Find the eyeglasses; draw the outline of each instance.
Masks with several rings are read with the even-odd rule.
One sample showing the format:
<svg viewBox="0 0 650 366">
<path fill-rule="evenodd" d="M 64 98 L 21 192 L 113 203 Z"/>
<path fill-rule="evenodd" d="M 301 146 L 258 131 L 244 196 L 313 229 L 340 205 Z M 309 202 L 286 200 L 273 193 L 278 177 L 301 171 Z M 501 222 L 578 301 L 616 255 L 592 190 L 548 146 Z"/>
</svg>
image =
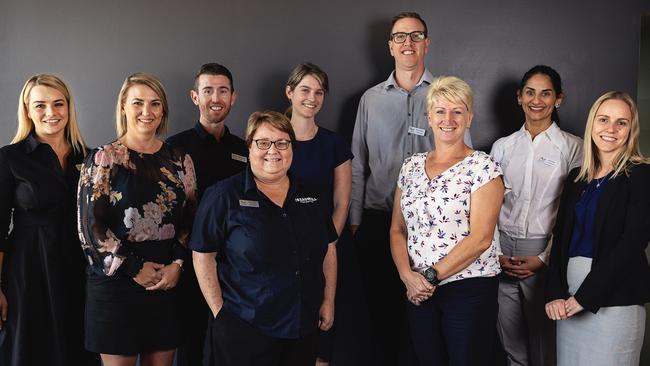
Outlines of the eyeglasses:
<svg viewBox="0 0 650 366">
<path fill-rule="evenodd" d="M 269 150 L 271 146 L 271 145 L 275 145 L 276 149 L 280 150 L 284 150 L 288 149 L 290 144 L 291 144 L 291 141 L 287 140 L 279 140 L 273 141 L 262 139 L 256 139 L 258 140 L 253 140 L 258 148 L 261 150 Z"/>
<path fill-rule="evenodd" d="M 403 32 L 396 32 L 391 34 L 390 37 L 393 42 L 398 43 L 403 43 L 406 41 L 407 37 L 410 37 L 413 42 L 419 42 L 424 40 L 428 37 L 425 31 L 414 31 L 409 33 Z"/>
</svg>

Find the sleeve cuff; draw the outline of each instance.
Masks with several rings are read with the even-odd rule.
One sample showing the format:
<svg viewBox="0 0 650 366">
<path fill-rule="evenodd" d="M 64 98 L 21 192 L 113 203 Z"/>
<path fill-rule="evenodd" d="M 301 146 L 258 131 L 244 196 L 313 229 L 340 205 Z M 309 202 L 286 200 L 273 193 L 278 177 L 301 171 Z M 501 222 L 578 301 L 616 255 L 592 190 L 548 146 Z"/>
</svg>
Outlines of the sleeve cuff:
<svg viewBox="0 0 650 366">
<path fill-rule="evenodd" d="M 127 255 L 124 259 L 118 270 L 125 274 L 131 278 L 136 277 L 139 272 L 142 268 L 144 263 L 141 259 L 133 255 Z"/>
</svg>

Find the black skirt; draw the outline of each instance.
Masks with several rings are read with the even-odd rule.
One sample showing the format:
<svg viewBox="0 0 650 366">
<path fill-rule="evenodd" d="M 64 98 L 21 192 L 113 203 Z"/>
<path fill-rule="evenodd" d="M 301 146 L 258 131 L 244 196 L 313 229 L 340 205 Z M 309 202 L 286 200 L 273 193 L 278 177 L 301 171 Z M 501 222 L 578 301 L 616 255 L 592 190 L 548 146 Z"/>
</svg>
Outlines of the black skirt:
<svg viewBox="0 0 650 366">
<path fill-rule="evenodd" d="M 176 289 L 148 291 L 119 270 L 111 277 L 96 274 L 89 269 L 88 273 L 85 321 L 85 347 L 91 351 L 105 354 L 122 355 L 135 355 L 140 353 L 176 349 L 181 342 L 179 318 Z M 160 242 L 156 244 L 143 244 L 140 248 L 139 257 L 165 264 L 171 263 L 171 254 L 168 248 Z"/>
</svg>

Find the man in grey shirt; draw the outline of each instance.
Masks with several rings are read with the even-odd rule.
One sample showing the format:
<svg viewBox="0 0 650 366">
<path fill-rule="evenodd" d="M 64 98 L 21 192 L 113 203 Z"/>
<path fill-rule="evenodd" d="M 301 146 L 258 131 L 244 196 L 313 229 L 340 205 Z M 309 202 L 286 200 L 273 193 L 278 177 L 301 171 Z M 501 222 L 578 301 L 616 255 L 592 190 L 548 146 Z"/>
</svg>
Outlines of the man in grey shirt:
<svg viewBox="0 0 650 366">
<path fill-rule="evenodd" d="M 399 365 L 401 343 L 403 348 L 409 344 L 406 340 L 404 312 L 405 288 L 400 280 L 391 257 L 389 233 L 393 197 L 399 172 L 404 159 L 416 153 L 433 150 L 432 132 L 427 119 L 426 94 L 433 75 L 425 68 L 424 59 L 430 44 L 426 24 L 418 13 L 405 12 L 393 17 L 388 49 L 395 60 L 395 69 L 387 80 L 367 90 L 360 100 L 353 134 L 352 151 L 355 157 L 352 162 L 352 192 L 349 219 L 354 240 L 357 244 L 361 275 L 369 310 L 373 364 L 390 365 Z M 467 133 L 465 140 L 472 146 Z"/>
</svg>

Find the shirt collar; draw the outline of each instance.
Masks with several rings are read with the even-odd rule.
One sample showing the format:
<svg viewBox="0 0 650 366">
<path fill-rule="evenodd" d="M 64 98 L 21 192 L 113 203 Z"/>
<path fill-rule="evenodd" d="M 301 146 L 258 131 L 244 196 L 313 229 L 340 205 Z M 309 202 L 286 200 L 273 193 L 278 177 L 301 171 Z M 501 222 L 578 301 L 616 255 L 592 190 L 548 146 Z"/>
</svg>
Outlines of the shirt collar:
<svg viewBox="0 0 650 366">
<path fill-rule="evenodd" d="M 391 88 L 399 88 L 399 86 L 395 78 L 395 71 L 393 70 L 386 81 L 384 83 L 384 88 L 387 90 Z M 425 68 L 425 70 L 419 81 L 416 84 L 416 88 L 419 87 L 424 81 L 427 85 L 431 84 L 431 83 L 433 79 L 433 75 Z"/>
<path fill-rule="evenodd" d="M 198 135 L 203 141 L 204 139 L 212 137 L 214 140 L 214 137 L 206 131 L 204 127 L 202 126 L 200 122 L 197 122 L 195 126 L 194 125 L 194 129 Z M 230 134 L 228 127 L 224 125 L 224 133 L 221 139 L 222 140 L 229 139 L 227 138 L 231 135 Z"/>
<path fill-rule="evenodd" d="M 244 171 L 244 193 L 246 194 L 250 192 L 256 192 L 257 188 L 251 168 L 249 163 Z M 289 177 L 290 184 L 289 189 L 287 194 L 287 198 L 286 202 L 293 198 L 301 186 L 289 170 L 286 175 Z"/>
<path fill-rule="evenodd" d="M 27 153 L 30 153 L 34 151 L 41 144 L 36 137 L 34 132 L 32 131 L 27 137 L 25 140 L 25 149 Z"/>
<path fill-rule="evenodd" d="M 562 141 L 562 137 L 561 130 L 554 121 L 553 123 L 545 130 L 540 133 L 540 135 L 546 137 L 549 141 L 555 145 L 559 146 L 560 141 Z M 525 129 L 525 122 L 520 131 L 521 133 L 527 135 L 525 136 L 530 136 L 530 133 Z"/>
</svg>

